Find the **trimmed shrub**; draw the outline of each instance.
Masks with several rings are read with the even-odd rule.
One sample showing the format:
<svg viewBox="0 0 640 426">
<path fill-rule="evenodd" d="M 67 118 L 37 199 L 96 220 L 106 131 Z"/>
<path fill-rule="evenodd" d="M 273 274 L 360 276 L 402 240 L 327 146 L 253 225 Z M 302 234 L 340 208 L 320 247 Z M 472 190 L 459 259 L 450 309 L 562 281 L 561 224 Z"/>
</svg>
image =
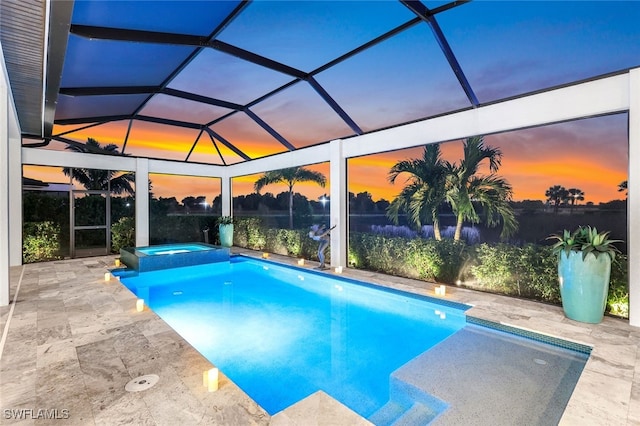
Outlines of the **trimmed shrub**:
<svg viewBox="0 0 640 426">
<path fill-rule="evenodd" d="M 119 253 L 121 248 L 128 247 L 135 247 L 135 223 L 134 218 L 128 217 L 122 217 L 115 223 L 111 225 L 111 250 L 115 253 Z"/>
<path fill-rule="evenodd" d="M 237 218 L 234 230 L 234 245 L 255 250 L 265 250 L 273 253 L 291 256 L 317 260 L 317 255 L 318 243 L 307 236 L 308 232 L 306 228 L 293 230 L 267 227 L 261 219 L 256 217 Z M 328 258 L 330 255 L 330 246 L 325 253 Z"/>
<path fill-rule="evenodd" d="M 484 243 L 476 246 L 474 264 L 470 269 L 475 281 L 465 284 L 469 287 L 509 295 L 530 298 L 559 304 L 560 300 L 559 287 L 557 283 L 557 260 L 550 247 L 531 244 L 520 247 L 501 243 L 497 244 L 490 244 Z"/>
<path fill-rule="evenodd" d="M 28 222 L 24 223 L 23 232 L 23 263 L 31 263 L 58 259 L 62 258 L 59 254 L 60 246 L 60 227 L 58 224 L 48 221 L 42 222 Z"/>
<path fill-rule="evenodd" d="M 609 291 L 607 305 L 607 311 L 614 315 L 626 318 L 629 316 L 629 301 L 628 278 L 628 257 L 625 255 L 617 255 L 615 259 L 612 263 Z"/>
<path fill-rule="evenodd" d="M 261 219 L 256 217 L 251 217 L 247 218 L 242 218 L 236 219 L 236 223 L 234 227 L 234 245 L 256 250 L 263 250 L 266 246 L 266 230 Z"/>
<path fill-rule="evenodd" d="M 460 278 L 460 272 L 468 257 L 466 243 L 459 241 L 447 240 L 437 241 L 432 239 L 389 237 L 364 233 L 354 233 L 350 235 L 349 254 L 350 265 L 357 268 L 366 269 L 412 278 L 442 282 L 453 282 Z"/>
</svg>

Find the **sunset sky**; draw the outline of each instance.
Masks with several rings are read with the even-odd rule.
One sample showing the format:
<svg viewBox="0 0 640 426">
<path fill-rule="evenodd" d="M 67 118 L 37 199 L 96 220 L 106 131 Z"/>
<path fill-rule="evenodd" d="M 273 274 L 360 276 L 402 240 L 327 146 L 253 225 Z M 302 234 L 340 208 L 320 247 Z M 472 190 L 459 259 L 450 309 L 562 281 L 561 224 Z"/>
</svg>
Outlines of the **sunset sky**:
<svg viewBox="0 0 640 426">
<path fill-rule="evenodd" d="M 625 198 L 623 194 L 617 191 L 618 184 L 627 179 L 628 155 L 627 114 L 620 114 L 486 136 L 485 143 L 503 151 L 502 165 L 498 172 L 514 187 L 514 200 L 544 200 L 545 190 L 554 185 L 581 189 L 585 194 L 584 204 L 590 201 L 596 203 Z M 389 169 L 399 160 L 421 157 L 421 147 L 350 159 L 348 163 L 349 191 L 355 193 L 367 191 L 372 194 L 374 200 L 384 198 L 390 201 L 401 190 L 404 179 L 398 179 L 395 185 L 389 184 L 387 178 Z M 152 174 L 153 192 L 156 197 L 175 197 L 179 201 L 188 196 L 205 195 L 209 202 L 220 193 L 220 179 L 215 179 Z M 25 176 L 52 182 L 64 182 L 68 180 L 58 168 L 25 166 Z M 233 182 L 233 195 L 244 195 L 253 192 L 253 184 L 261 175 L 257 174 L 235 178 Z M 330 181 L 325 189 L 311 183 L 298 183 L 294 189 L 312 200 L 329 193 Z M 462 141 L 450 141 L 440 145 L 444 159 L 458 163 L 462 155 Z M 321 172 L 329 179 L 329 163 L 307 165 L 307 168 Z M 261 191 L 276 194 L 287 190 L 285 185 L 274 184 L 266 187 Z M 489 173 L 486 169 L 480 173 Z"/>
<path fill-rule="evenodd" d="M 480 1 L 468 3 L 437 14 L 435 18 L 481 104 L 569 83 L 640 65 L 640 2 L 618 1 L 614 2 Z M 422 21 L 361 52 L 314 74 L 315 79 L 364 132 L 472 106 L 428 25 Z M 544 192 L 554 184 L 585 191 L 585 201 L 597 203 L 625 197 L 616 187 L 627 178 L 628 156 L 627 114 L 621 114 L 485 136 L 486 144 L 500 148 L 504 154 L 499 174 L 514 186 L 514 200 L 544 199 Z M 254 1 L 218 35 L 218 40 L 309 73 L 372 39 L 416 17 L 401 2 L 384 1 Z M 167 84 L 168 88 L 245 105 L 297 149 L 355 134 L 306 81 L 296 81 L 291 76 L 207 47 Z M 61 87 L 102 87 L 128 84 L 155 85 L 163 79 L 161 71 L 178 65 L 191 48 L 169 44 L 148 46 L 152 51 L 140 51 L 144 43 L 84 38 L 71 34 L 61 82 Z M 213 164 L 233 164 L 244 160 L 220 142 L 199 131 L 134 120 L 127 138 L 128 119 L 86 128 L 78 125 L 54 125 L 54 133 L 84 143 L 90 136 L 103 144 L 113 143 L 126 155 Z M 73 24 L 209 35 L 212 23 L 233 8 L 232 2 L 202 2 L 195 17 L 192 10 L 180 14 L 187 3 L 160 2 L 150 15 L 133 14 L 131 9 L 145 8 L 144 2 L 77 1 L 72 18 Z M 349 192 L 370 192 L 374 199 L 392 199 L 402 188 L 402 178 L 394 186 L 387 182 L 388 171 L 396 161 L 420 157 L 421 147 L 348 160 Z M 210 128 L 252 158 L 283 152 L 287 149 L 245 113 L 240 110 Z M 139 114 L 203 125 L 228 114 L 232 110 L 157 93 L 144 105 Z M 105 115 L 134 111 L 146 94 L 107 96 L 59 96 L 56 120 L 88 114 Z M 166 176 L 152 176 L 154 195 L 166 197 L 206 196 L 209 201 L 220 192 L 220 179 L 172 179 Z M 25 166 L 25 176 L 52 182 L 66 181 L 58 170 Z M 455 163 L 462 157 L 461 141 L 442 141 L 443 158 Z M 233 179 L 234 196 L 251 193 L 258 174 Z M 330 190 L 301 182 L 294 189 L 314 200 Z M 289 82 L 289 87 L 255 104 L 253 100 Z M 329 177 L 328 163 L 307 165 Z M 284 185 L 270 185 L 262 191 L 276 194 L 287 189 Z M 47 149 L 64 149 L 65 144 L 53 141 Z M 426 0 L 425 5 L 433 9 L 444 2 Z M 133 23 L 129 16 L 143 16 Z M 129 83 L 132 72 L 137 81 Z"/>
</svg>

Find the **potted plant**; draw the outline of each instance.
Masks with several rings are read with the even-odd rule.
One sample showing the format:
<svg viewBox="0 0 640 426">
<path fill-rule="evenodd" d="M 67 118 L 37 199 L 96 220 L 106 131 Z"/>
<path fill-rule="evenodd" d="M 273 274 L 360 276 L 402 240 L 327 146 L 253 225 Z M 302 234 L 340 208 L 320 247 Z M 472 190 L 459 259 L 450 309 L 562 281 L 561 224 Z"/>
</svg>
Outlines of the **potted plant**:
<svg viewBox="0 0 640 426">
<path fill-rule="evenodd" d="M 231 247 L 233 244 L 233 230 L 234 232 L 233 218 L 230 216 L 220 216 L 217 221 L 219 229 L 219 236 L 221 245 L 225 247 Z"/>
<path fill-rule="evenodd" d="M 573 233 L 565 229 L 562 235 L 552 235 L 547 238 L 558 240 L 552 247 L 553 252 L 558 256 L 558 274 L 562 303 L 565 314 L 568 318 L 581 322 L 592 323 L 598 323 L 602 321 L 607 300 L 611 268 L 611 264 L 619 250 L 613 245 L 621 240 L 608 240 L 609 232 L 598 232 L 595 227 L 587 226 L 580 226 Z"/>
</svg>

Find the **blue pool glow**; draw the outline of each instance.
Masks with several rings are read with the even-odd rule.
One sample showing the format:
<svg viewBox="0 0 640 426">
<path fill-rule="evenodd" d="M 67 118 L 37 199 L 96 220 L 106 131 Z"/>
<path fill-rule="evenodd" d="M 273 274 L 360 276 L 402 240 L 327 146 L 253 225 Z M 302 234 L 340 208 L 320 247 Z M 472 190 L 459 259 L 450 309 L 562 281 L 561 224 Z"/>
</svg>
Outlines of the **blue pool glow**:
<svg viewBox="0 0 640 426">
<path fill-rule="evenodd" d="M 404 364 L 453 334 L 465 325 L 464 305 L 452 303 L 438 304 L 432 299 L 380 288 L 305 270 L 278 265 L 267 261 L 232 258 L 232 262 L 225 262 L 141 273 L 132 277 L 122 277 L 121 281 L 164 320 L 268 412 L 274 414 L 319 390 L 327 393 L 364 417 L 369 417 L 389 400 L 390 374 Z"/>
<path fill-rule="evenodd" d="M 207 246 L 192 244 L 176 244 L 178 245 L 157 246 L 153 246 L 137 248 L 138 251 L 147 255 L 151 256 L 156 255 L 160 255 L 182 253 L 201 251 L 210 250 Z"/>
</svg>

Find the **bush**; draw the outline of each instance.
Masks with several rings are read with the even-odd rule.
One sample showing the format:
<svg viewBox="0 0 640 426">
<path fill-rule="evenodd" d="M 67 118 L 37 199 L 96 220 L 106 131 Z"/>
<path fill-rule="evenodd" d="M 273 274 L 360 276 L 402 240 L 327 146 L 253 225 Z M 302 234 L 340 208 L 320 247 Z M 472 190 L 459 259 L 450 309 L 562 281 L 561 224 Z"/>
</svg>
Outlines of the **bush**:
<svg viewBox="0 0 640 426">
<path fill-rule="evenodd" d="M 29 263 L 58 259 L 62 258 L 59 254 L 60 246 L 60 226 L 50 221 L 42 222 L 28 222 L 24 223 L 23 232 L 23 263 Z"/>
<path fill-rule="evenodd" d="M 317 259 L 317 253 L 318 243 L 308 237 L 308 231 L 306 228 L 293 230 L 267 227 L 261 219 L 256 217 L 237 218 L 234 230 L 234 245 L 255 250 L 265 250 L 273 253 L 309 259 Z M 328 258 L 330 255 L 330 246 L 325 253 Z"/>
<path fill-rule="evenodd" d="M 555 303 L 560 303 L 559 287 L 557 283 L 557 260 L 550 247 L 530 244 L 521 247 L 505 244 L 496 244 L 492 245 L 484 243 L 476 246 L 474 264 L 470 269 L 472 274 L 475 278 L 475 282 L 466 283 L 468 287 L 509 295 L 530 298 Z"/>
<path fill-rule="evenodd" d="M 111 250 L 115 253 L 119 253 L 121 248 L 130 247 L 135 247 L 135 222 L 133 218 L 129 217 L 123 217 L 117 222 L 111 225 Z"/>
<path fill-rule="evenodd" d="M 266 246 L 266 230 L 261 219 L 256 217 L 249 217 L 247 218 L 241 218 L 237 219 L 234 229 L 234 245 L 256 250 L 263 250 Z"/>
<path fill-rule="evenodd" d="M 412 278 L 442 282 L 453 282 L 459 278 L 462 266 L 468 259 L 467 247 L 464 242 L 449 240 L 436 241 L 432 239 L 392 237 L 388 237 L 366 233 L 354 233 L 350 235 L 349 254 L 349 261 L 350 265 L 357 268 L 366 269 Z"/>
<path fill-rule="evenodd" d="M 629 312 L 628 270 L 628 259 L 626 255 L 617 255 L 615 259 L 612 263 L 609 291 L 607 305 L 607 311 L 613 315 L 628 318 Z"/>
</svg>

